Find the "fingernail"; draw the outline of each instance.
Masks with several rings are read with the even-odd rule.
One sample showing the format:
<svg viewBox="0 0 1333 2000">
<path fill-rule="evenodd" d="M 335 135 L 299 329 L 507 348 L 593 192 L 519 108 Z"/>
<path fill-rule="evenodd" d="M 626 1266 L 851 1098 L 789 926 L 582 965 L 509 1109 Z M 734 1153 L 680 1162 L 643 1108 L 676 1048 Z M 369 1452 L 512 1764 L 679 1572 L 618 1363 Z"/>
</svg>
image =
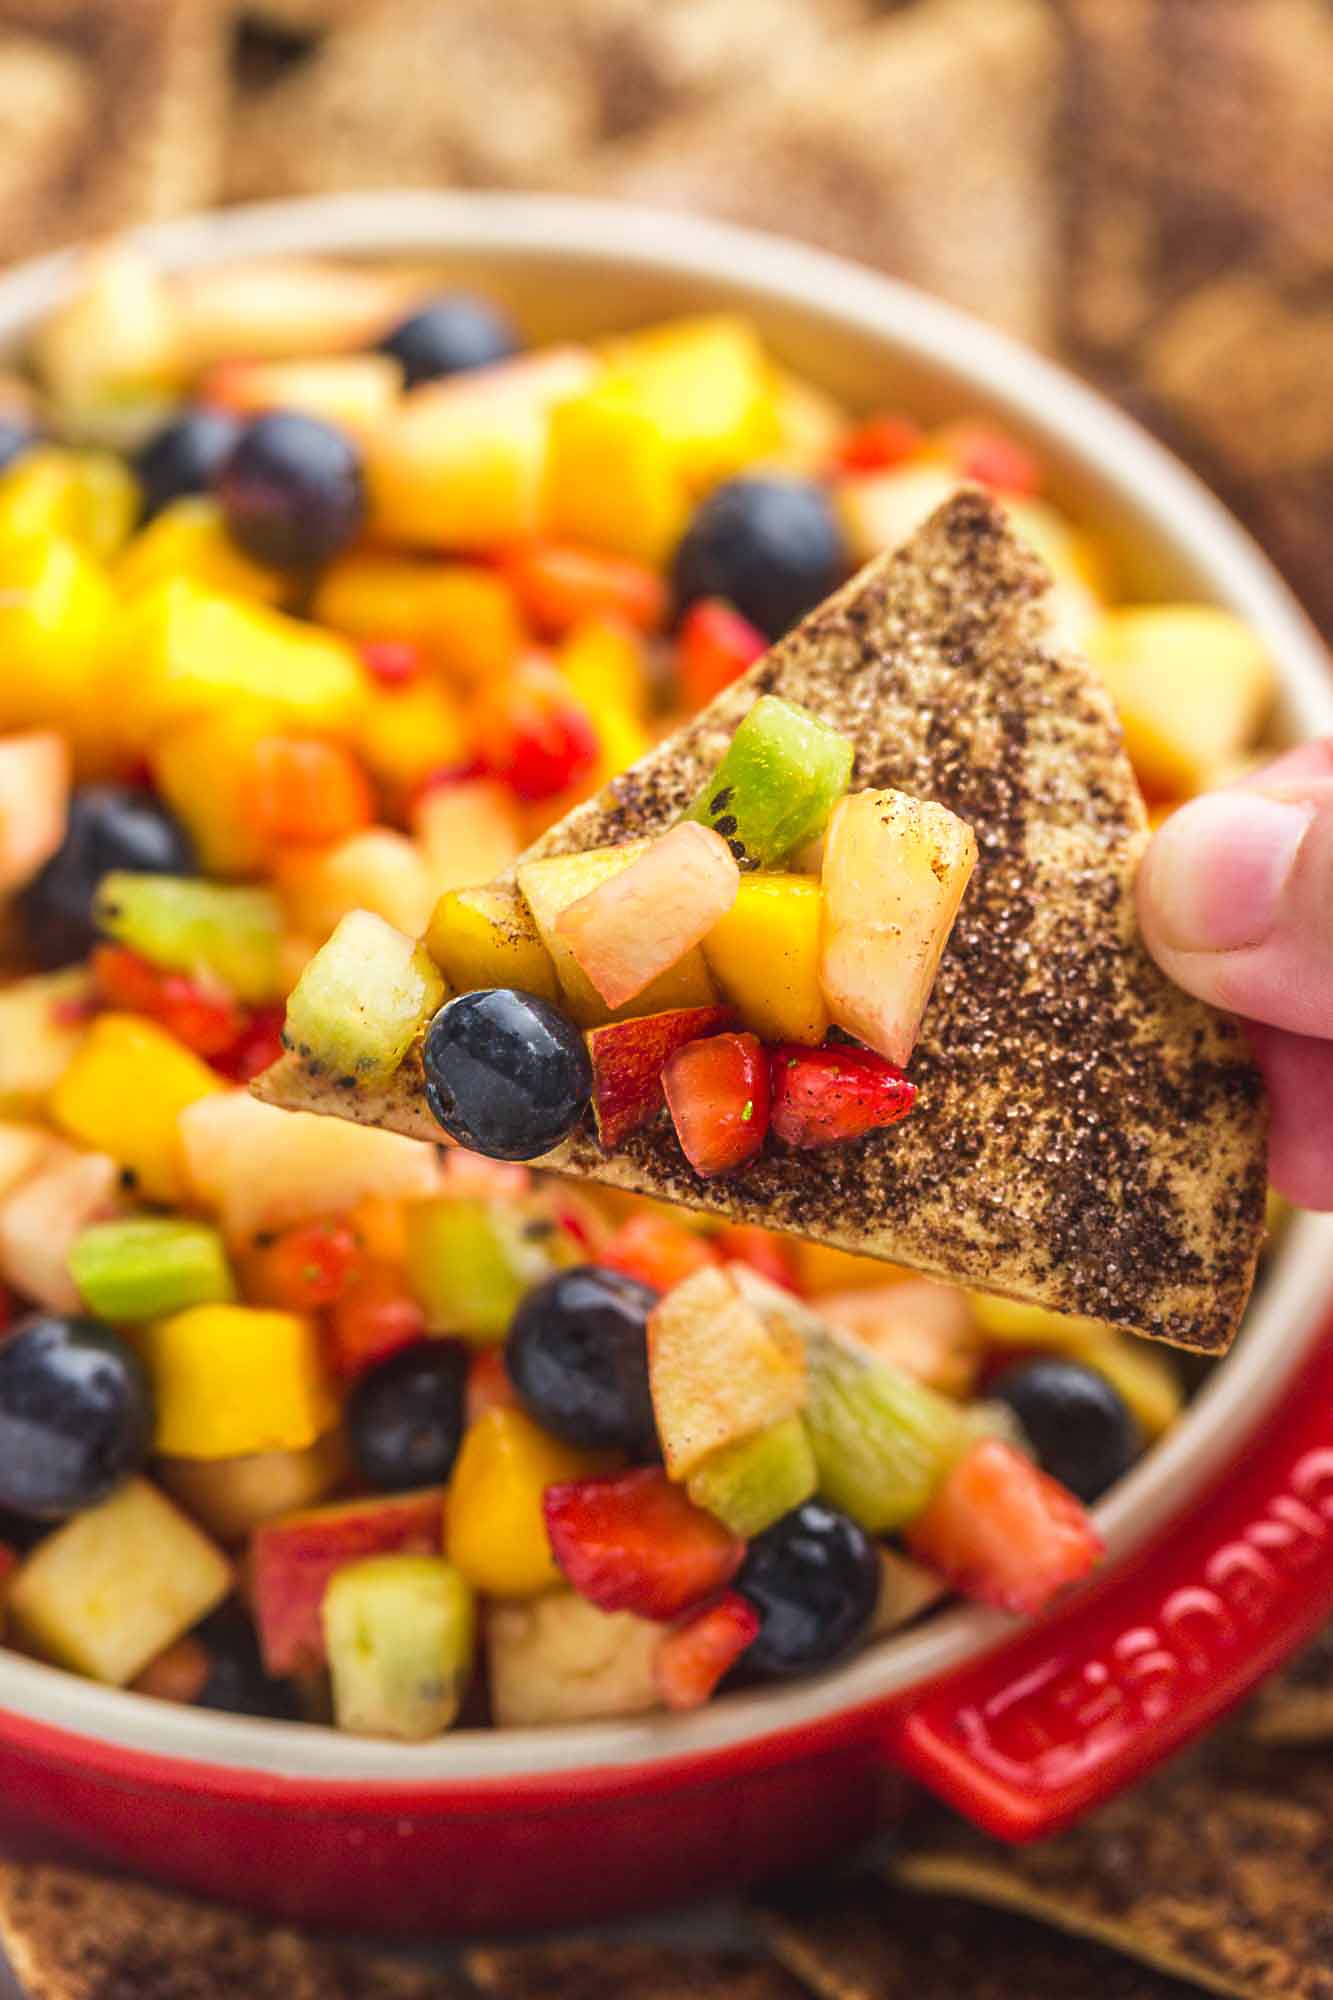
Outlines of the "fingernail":
<svg viewBox="0 0 1333 2000">
<path fill-rule="evenodd" d="M 1277 924 L 1286 885 L 1315 812 L 1311 806 L 1278 801 L 1255 793 L 1215 793 L 1187 804 L 1167 819 L 1149 851 L 1145 866 L 1145 890 L 1159 942 L 1179 952 L 1224 952 L 1262 944 Z"/>
</svg>

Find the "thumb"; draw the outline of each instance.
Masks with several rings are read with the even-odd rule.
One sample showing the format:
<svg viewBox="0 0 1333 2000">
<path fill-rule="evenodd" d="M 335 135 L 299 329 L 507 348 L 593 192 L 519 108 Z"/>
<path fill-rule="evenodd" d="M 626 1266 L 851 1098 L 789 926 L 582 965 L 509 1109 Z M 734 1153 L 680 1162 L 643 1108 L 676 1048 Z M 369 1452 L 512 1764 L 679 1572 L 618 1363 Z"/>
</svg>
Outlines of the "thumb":
<svg viewBox="0 0 1333 2000">
<path fill-rule="evenodd" d="M 1234 1013 L 1309 1037 L 1333 1039 L 1333 776 L 1320 773 L 1317 759 L 1310 773 L 1298 773 L 1290 759 L 1242 785 L 1198 798 L 1174 812 L 1157 834 L 1142 864 L 1138 888 L 1140 922 L 1146 944 L 1169 977 L 1204 1000 Z"/>
</svg>

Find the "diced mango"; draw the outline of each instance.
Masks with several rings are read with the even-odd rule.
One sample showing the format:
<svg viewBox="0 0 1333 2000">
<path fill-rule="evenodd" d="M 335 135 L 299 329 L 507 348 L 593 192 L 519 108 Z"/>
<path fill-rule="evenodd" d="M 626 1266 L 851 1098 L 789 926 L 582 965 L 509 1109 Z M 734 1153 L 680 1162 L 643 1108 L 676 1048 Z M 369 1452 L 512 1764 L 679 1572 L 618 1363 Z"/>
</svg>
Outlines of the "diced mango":
<svg viewBox="0 0 1333 2000">
<path fill-rule="evenodd" d="M 595 618 L 578 625 L 561 646 L 557 663 L 579 702 L 599 723 L 604 710 L 618 710 L 641 721 L 647 704 L 649 690 L 643 639 L 628 626 L 613 619 Z"/>
<path fill-rule="evenodd" d="M 208 495 L 187 495 L 169 504 L 135 535 L 121 552 L 113 572 L 116 585 L 127 598 L 179 577 L 212 592 L 269 603 L 279 603 L 288 589 L 287 579 L 248 558 L 229 534 L 218 503 Z"/>
<path fill-rule="evenodd" d="M 1155 1438 L 1167 1430 L 1181 1412 L 1184 1398 L 1180 1377 L 1170 1353 L 1142 1338 L 1114 1333 L 1090 1344 L 1077 1358 L 1104 1377 L 1116 1389 L 1148 1438 Z"/>
<path fill-rule="evenodd" d="M 468 1429 L 456 1464 L 446 1512 L 446 1554 L 473 1588 L 500 1597 L 525 1598 L 558 1586 L 562 1579 L 549 1544 L 543 1512 L 543 1495 L 548 1485 L 584 1478 L 604 1468 L 604 1458 L 575 1451 L 551 1438 L 518 1409 L 491 1407 Z"/>
<path fill-rule="evenodd" d="M 740 316 L 720 314 L 674 321 L 608 342 L 603 350 L 612 382 L 661 436 L 683 478 L 694 489 L 702 489 L 772 452 L 781 441 L 775 385 L 756 327 Z"/>
<path fill-rule="evenodd" d="M 460 992 L 495 986 L 512 987 L 555 1002 L 559 994 L 554 967 L 518 891 L 502 887 L 453 890 L 439 898 L 425 935 L 426 947 L 454 990 Z"/>
<path fill-rule="evenodd" d="M 108 452 L 45 446 L 26 452 L 0 475 L 0 546 L 27 539 L 59 538 L 72 542 L 97 560 L 109 560 L 129 537 L 140 509 L 140 496 L 134 477 L 122 459 Z"/>
<path fill-rule="evenodd" d="M 0 543 L 0 654 L 5 666 L 0 678 L 0 731 L 53 725 L 66 733 L 80 777 L 100 776 L 116 768 L 118 749 L 108 725 L 109 662 L 115 600 L 102 568 L 72 542 L 53 538 Z"/>
<path fill-rule="evenodd" d="M 745 1025 L 767 1042 L 821 1043 L 830 1021 L 818 979 L 821 893 L 817 882 L 802 874 L 743 874 L 733 908 L 714 925 L 702 944 L 706 963 L 723 997 L 736 1009 Z"/>
<path fill-rule="evenodd" d="M 468 746 L 460 707 L 449 691 L 432 679 L 420 678 L 402 688 L 375 688 L 367 695 L 356 745 L 366 765 L 393 798 L 403 800 L 434 771 L 463 763 Z"/>
<path fill-rule="evenodd" d="M 522 849 L 518 811 L 512 790 L 494 779 L 478 778 L 428 786 L 415 802 L 411 815 L 411 830 L 423 854 L 433 889 L 438 893 L 487 883 L 508 870 Z"/>
<path fill-rule="evenodd" d="M 546 533 L 656 565 L 664 561 L 685 526 L 689 504 L 687 490 L 670 442 L 624 384 L 606 378 L 556 408 L 552 415 L 543 502 Z"/>
<path fill-rule="evenodd" d="M 518 658 L 525 637 L 512 590 L 498 574 L 477 565 L 433 562 L 389 554 L 358 552 L 343 557 L 326 570 L 314 594 L 313 615 L 317 620 L 357 640 L 401 639 L 420 646 L 435 667 L 466 684 L 484 682 L 508 672 Z"/>
<path fill-rule="evenodd" d="M 250 711 L 221 708 L 200 715 L 172 729 L 152 750 L 150 762 L 159 791 L 192 836 L 202 865 L 212 874 L 245 876 L 259 873 L 267 859 L 267 843 L 249 807 L 256 744 L 268 733 L 267 719 Z"/>
<path fill-rule="evenodd" d="M 203 1459 L 307 1449 L 333 1425 L 338 1407 L 324 1369 L 316 1322 L 305 1315 L 227 1303 L 197 1306 L 149 1324 L 137 1338 L 153 1383 L 157 1413 L 156 1450 L 167 1455 Z"/>
<path fill-rule="evenodd" d="M 10 1113 L 35 1113 L 41 1109 L 88 1032 L 86 1009 L 90 994 L 90 980 L 85 967 L 73 967 L 54 973 L 27 977 L 0 988 L 0 1110 Z"/>
<path fill-rule="evenodd" d="M 1078 1355 L 1089 1345 L 1110 1337 L 1113 1331 L 1107 1323 L 1077 1315 L 1065 1314 L 986 1293 L 974 1292 L 970 1295 L 973 1314 L 984 1340 L 994 1346 L 1024 1348 L 1048 1348 L 1055 1352 Z"/>
<path fill-rule="evenodd" d="M 807 476 L 827 470 L 846 425 L 845 413 L 837 400 L 807 378 L 779 368 L 772 371 L 777 433 L 776 445 L 765 455 L 768 463 Z"/>
<path fill-rule="evenodd" d="M 432 881 L 422 851 L 404 835 L 386 827 L 370 827 L 325 850 L 292 850 L 280 857 L 274 874 L 292 926 L 301 934 L 322 943 L 347 913 L 359 908 L 367 909 L 398 929 L 417 937 L 426 927 L 434 898 Z"/>
<path fill-rule="evenodd" d="M 100 1505 L 87 1509 L 38 1544 L 14 1576 L 8 1595 L 9 1612 L 24 1643 L 42 1657 L 107 1684 L 125 1686 L 156 1656 L 194 1626 L 231 1591 L 232 1568 L 217 1546 L 148 1481 L 137 1478 Z"/>
<path fill-rule="evenodd" d="M 51 1095 L 50 1109 L 53 1122 L 77 1142 L 112 1156 L 150 1199 L 172 1204 L 184 1201 L 188 1194 L 178 1122 L 184 1108 L 223 1089 L 217 1074 L 152 1021 L 136 1016 L 109 1013 L 99 1016 Z"/>
<path fill-rule="evenodd" d="M 1276 693 L 1273 663 L 1258 638 L 1234 615 L 1213 606 L 1167 604 L 1109 611 L 1086 637 L 1088 656 L 1105 680 L 1119 713 L 1128 752 L 1145 790 L 1158 797 L 1185 797 L 1206 786 L 1215 770 L 1252 742 Z"/>
</svg>

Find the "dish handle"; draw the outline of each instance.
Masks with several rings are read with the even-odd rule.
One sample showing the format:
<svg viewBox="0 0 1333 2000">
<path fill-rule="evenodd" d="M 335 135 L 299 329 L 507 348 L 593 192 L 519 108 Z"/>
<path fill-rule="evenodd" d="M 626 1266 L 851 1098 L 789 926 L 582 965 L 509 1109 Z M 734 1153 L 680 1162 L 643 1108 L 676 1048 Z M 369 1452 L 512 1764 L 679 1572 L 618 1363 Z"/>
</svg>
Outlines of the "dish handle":
<svg viewBox="0 0 1333 2000">
<path fill-rule="evenodd" d="M 883 1740 L 888 1758 L 974 1823 L 1003 1840 L 1022 1843 L 1054 1832 L 1128 1786 L 1205 1728 L 1307 1640 L 1333 1612 L 1333 1321 L 1313 1354 L 1235 1466 L 1162 1533 L 1065 1608 L 930 1688 L 891 1719 Z"/>
</svg>

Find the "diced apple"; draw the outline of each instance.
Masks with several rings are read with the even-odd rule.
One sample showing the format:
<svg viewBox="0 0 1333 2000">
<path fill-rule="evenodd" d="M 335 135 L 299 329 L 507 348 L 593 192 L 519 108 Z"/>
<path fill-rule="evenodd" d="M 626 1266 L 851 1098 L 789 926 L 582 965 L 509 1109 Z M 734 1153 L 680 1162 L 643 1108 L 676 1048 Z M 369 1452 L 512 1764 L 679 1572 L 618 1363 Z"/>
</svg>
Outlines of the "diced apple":
<svg viewBox="0 0 1333 2000">
<path fill-rule="evenodd" d="M 1253 742 L 1275 695 L 1276 682 L 1271 659 L 1253 632 L 1232 614 L 1212 606 L 1165 604 L 1109 611 L 1086 637 L 1088 656 L 1105 680 L 1119 712 L 1129 755 L 1144 786 L 1154 797 L 1185 798 L 1213 782 L 1213 774 Z"/>
<path fill-rule="evenodd" d="M 824 906 L 820 981 L 832 1019 L 896 1065 L 905 1065 L 910 1057 L 941 957 L 978 854 L 973 829 L 943 806 L 887 790 L 859 792 L 838 802 L 829 823 L 821 884 Z"/>
<path fill-rule="evenodd" d="M 399 1067 L 418 1030 L 444 1001 L 448 988 L 429 956 L 415 940 L 366 910 L 357 910 L 344 917 L 327 943 L 309 960 L 287 1002 L 284 1044 L 324 1071 L 364 1083 L 382 1081 Z"/>
<path fill-rule="evenodd" d="M 567 1590 L 520 1603 L 494 1602 L 485 1616 L 491 1700 L 495 1721 L 502 1729 L 644 1714 L 662 1705 L 654 1670 L 662 1635 L 661 1625 L 626 1612 L 607 1613 Z"/>
<path fill-rule="evenodd" d="M 68 747 L 60 735 L 50 730 L 0 739 L 0 897 L 8 895 L 25 885 L 58 849 L 65 833 L 71 773 Z"/>
<path fill-rule="evenodd" d="M 853 561 L 861 565 L 882 552 L 899 547 L 947 500 L 960 484 L 957 472 L 935 463 L 914 463 L 887 471 L 858 474 L 840 480 L 834 490 L 837 507 Z"/>
<path fill-rule="evenodd" d="M 353 356 L 268 362 L 235 359 L 219 363 L 205 375 L 196 393 L 203 402 L 244 416 L 273 411 L 291 411 L 317 418 L 359 437 L 383 420 L 402 390 L 401 364 L 387 355 L 361 354 Z"/>
<path fill-rule="evenodd" d="M 115 1213 L 121 1198 L 120 1168 L 116 1161 L 99 1152 L 80 1153 L 53 1141 L 49 1152 L 31 1176 L 22 1180 L 0 1203 L 0 1277 L 25 1297 L 56 1312 L 77 1313 L 83 1303 L 68 1264 L 72 1246 L 88 1225 Z"/>
<path fill-rule="evenodd" d="M 730 1272 L 707 1266 L 694 1274 L 658 1303 L 648 1323 L 649 1374 L 654 1413 L 668 1473 L 675 1480 L 684 1480 L 713 1452 L 800 1412 L 807 1395 L 805 1352 L 801 1338 L 787 1326 L 766 1318 L 742 1297 Z"/>
<path fill-rule="evenodd" d="M 193 374 L 239 355 L 259 362 L 351 353 L 373 346 L 420 294 L 420 282 L 413 274 L 389 266 L 353 265 L 290 257 L 213 264 L 181 273 L 171 281 L 171 304 L 179 325 L 179 339 L 188 370 Z"/>
<path fill-rule="evenodd" d="M 820 1298 L 819 1313 L 864 1344 L 875 1355 L 944 1394 L 962 1399 L 973 1392 L 983 1352 L 983 1344 L 965 1294 L 953 1287 L 918 1278 L 873 1289 L 861 1288 Z"/>
<path fill-rule="evenodd" d="M 323 942 L 351 910 L 365 909 L 414 938 L 425 929 L 436 893 L 424 855 L 414 842 L 392 828 L 375 826 L 358 832 L 331 848 L 306 852 L 291 850 L 280 858 L 275 877 L 291 924 L 301 934 Z"/>
<path fill-rule="evenodd" d="M 36 1125 L 16 1122 L 0 1122 L 0 1201 L 4 1200 L 22 1183 L 34 1175 L 49 1156 L 56 1144 L 47 1130 Z"/>
<path fill-rule="evenodd" d="M 511 987 L 554 1002 L 560 997 L 553 964 L 524 902 L 517 890 L 500 886 L 447 891 L 437 903 L 426 932 L 425 945 L 455 992 L 498 986 Z"/>
<path fill-rule="evenodd" d="M 393 1554 L 367 1558 L 340 1568 L 329 1584 L 322 1611 L 337 1727 L 355 1733 L 419 1742 L 441 1732 L 455 1719 L 471 1672 L 475 1645 L 475 1607 L 472 1592 L 457 1571 L 439 1557 Z"/>
<path fill-rule="evenodd" d="M 674 1010 L 611 1024 L 588 1031 L 586 1037 L 593 1073 L 592 1105 L 600 1144 L 611 1150 L 663 1108 L 662 1070 L 670 1056 L 687 1042 L 719 1033 L 731 1025 L 733 1017 L 725 1006 Z"/>
<path fill-rule="evenodd" d="M 306 1449 L 265 1452 L 230 1458 L 203 1459 L 160 1456 L 156 1462 L 157 1477 L 178 1502 L 226 1547 L 240 1544 L 262 1523 L 316 1506 L 348 1479 L 349 1462 L 342 1431 L 333 1428 Z"/>
<path fill-rule="evenodd" d="M 76 270 L 72 290 L 60 306 L 44 318 L 32 345 L 33 362 L 56 403 L 76 414 L 176 385 L 188 370 L 182 347 L 180 315 L 168 284 L 145 255 L 124 245 L 112 244 L 85 254 Z"/>
<path fill-rule="evenodd" d="M 91 982 L 87 968 L 76 967 L 49 974 L 26 977 L 0 989 L 0 1109 L 13 1113 L 37 1112 L 42 1108 L 80 1046 L 87 1029 Z"/>
<path fill-rule="evenodd" d="M 654 842 L 628 866 L 561 911 L 555 929 L 608 1007 L 616 1008 L 638 997 L 651 983 L 677 966 L 731 907 L 739 885 L 740 873 L 725 840 L 710 829 L 684 821 Z"/>
<path fill-rule="evenodd" d="M 523 844 L 513 791 L 493 779 L 482 778 L 426 787 L 412 808 L 411 829 L 424 857 L 435 894 L 485 885 L 506 872 L 516 860 Z"/>
</svg>

